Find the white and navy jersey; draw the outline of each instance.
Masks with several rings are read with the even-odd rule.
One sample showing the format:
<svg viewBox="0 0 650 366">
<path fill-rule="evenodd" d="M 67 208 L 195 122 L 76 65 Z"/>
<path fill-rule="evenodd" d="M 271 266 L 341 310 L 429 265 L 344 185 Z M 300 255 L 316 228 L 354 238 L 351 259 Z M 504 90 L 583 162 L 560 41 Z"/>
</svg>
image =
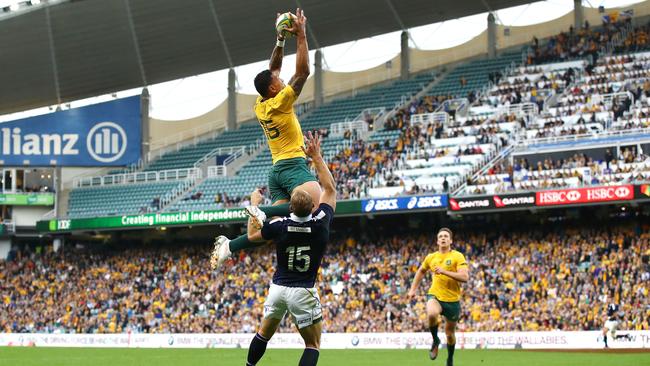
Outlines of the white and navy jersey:
<svg viewBox="0 0 650 366">
<path fill-rule="evenodd" d="M 300 218 L 293 214 L 289 217 L 276 218 L 264 224 L 261 233 L 264 240 L 272 240 L 276 245 L 277 262 L 276 271 L 273 277 L 273 284 L 289 287 L 299 287 L 310 288 L 314 287 L 323 256 L 329 239 L 329 230 L 334 212 L 332 207 L 325 203 L 321 203 L 316 211 L 308 217 Z"/>
<path fill-rule="evenodd" d="M 618 315 L 619 307 L 617 304 L 612 304 L 609 304 L 607 308 L 607 315 L 609 320 L 616 320 Z"/>
</svg>

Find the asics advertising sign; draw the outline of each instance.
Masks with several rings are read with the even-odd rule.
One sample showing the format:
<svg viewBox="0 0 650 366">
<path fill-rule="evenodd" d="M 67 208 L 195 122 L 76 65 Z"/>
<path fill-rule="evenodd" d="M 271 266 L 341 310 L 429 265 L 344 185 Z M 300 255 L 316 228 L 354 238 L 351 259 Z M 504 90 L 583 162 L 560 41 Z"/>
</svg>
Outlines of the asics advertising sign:
<svg viewBox="0 0 650 366">
<path fill-rule="evenodd" d="M 13 121 L 0 124 L 0 165 L 11 166 L 122 166 L 132 164 L 141 157 L 141 127 L 140 96 L 135 96 L 98 104 Z"/>
<path fill-rule="evenodd" d="M 390 198 L 368 199 L 362 200 L 361 204 L 363 212 L 376 212 L 402 210 L 427 209 L 440 208 L 446 208 L 447 204 L 447 195 L 428 195 L 426 196 L 400 197 Z"/>
</svg>

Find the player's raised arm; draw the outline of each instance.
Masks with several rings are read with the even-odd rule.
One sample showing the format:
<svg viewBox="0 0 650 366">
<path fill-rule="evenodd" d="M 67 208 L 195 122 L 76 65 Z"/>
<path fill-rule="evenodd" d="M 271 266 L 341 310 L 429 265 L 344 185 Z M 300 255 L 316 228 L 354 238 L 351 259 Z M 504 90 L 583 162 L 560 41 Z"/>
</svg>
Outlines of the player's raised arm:
<svg viewBox="0 0 650 366">
<path fill-rule="evenodd" d="M 281 71 L 283 56 L 283 52 L 285 39 L 282 32 L 277 32 L 277 40 L 276 45 L 272 52 L 272 54 L 270 59 L 269 70 L 278 77 Z M 277 15 L 279 18 L 280 14 Z"/>
<path fill-rule="evenodd" d="M 321 154 L 320 141 L 320 136 L 317 134 L 312 134 L 312 132 L 308 132 L 305 142 L 305 146 L 302 148 L 306 155 L 311 158 L 314 164 L 322 190 L 320 199 L 320 203 L 326 203 L 334 209 L 336 208 L 336 186 L 335 181 Z"/>
<path fill-rule="evenodd" d="M 296 17 L 293 21 L 292 27 L 286 30 L 296 35 L 297 46 L 296 61 L 296 69 L 295 73 L 290 79 L 289 83 L 295 92 L 296 96 L 300 94 L 305 83 L 310 73 L 308 47 L 306 35 L 306 25 L 307 19 L 302 11 L 299 7 L 296 11 Z"/>
</svg>

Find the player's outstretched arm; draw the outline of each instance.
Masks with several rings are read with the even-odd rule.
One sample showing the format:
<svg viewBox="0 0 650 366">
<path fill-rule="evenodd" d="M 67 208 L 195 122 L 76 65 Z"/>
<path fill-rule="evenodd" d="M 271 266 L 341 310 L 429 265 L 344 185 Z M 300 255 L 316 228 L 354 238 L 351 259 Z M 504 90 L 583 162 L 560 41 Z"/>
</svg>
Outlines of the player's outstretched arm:
<svg viewBox="0 0 650 366">
<path fill-rule="evenodd" d="M 277 36 L 277 40 L 276 45 L 272 52 L 271 58 L 270 59 L 269 70 L 277 76 L 279 76 L 282 67 L 284 38 L 282 34 L 278 32 Z M 277 14 L 278 17 L 281 14 Z"/>
<path fill-rule="evenodd" d="M 305 139 L 305 146 L 302 148 L 306 155 L 311 158 L 314 164 L 321 187 L 323 191 L 322 191 L 319 203 L 326 203 L 334 209 L 336 208 L 336 188 L 335 181 L 321 154 L 320 137 L 318 134 L 314 134 L 310 131 Z"/>
<path fill-rule="evenodd" d="M 307 19 L 302 11 L 299 7 L 296 11 L 296 17 L 293 22 L 293 26 L 287 30 L 296 35 L 297 44 L 296 63 L 296 70 L 289 82 L 296 95 L 300 94 L 310 73 L 308 47 L 306 35 L 306 25 Z"/>
<path fill-rule="evenodd" d="M 416 273 L 415 277 L 413 281 L 410 289 L 408 293 L 408 298 L 413 298 L 416 294 L 419 287 L 420 283 L 426 274 L 427 270 L 421 267 L 420 267 Z"/>
</svg>

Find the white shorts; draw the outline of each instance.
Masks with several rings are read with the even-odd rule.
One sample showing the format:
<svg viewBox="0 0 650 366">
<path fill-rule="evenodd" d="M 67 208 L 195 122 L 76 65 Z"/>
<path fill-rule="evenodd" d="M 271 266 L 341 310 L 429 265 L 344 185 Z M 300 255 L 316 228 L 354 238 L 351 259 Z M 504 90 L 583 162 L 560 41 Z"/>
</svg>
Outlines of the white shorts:
<svg viewBox="0 0 650 366">
<path fill-rule="evenodd" d="M 607 320 L 605 323 L 604 327 L 608 329 L 608 333 L 609 333 L 612 335 L 614 335 L 616 331 L 619 324 L 619 322 L 615 320 Z"/>
<path fill-rule="evenodd" d="M 322 319 L 322 310 L 319 295 L 316 288 L 288 287 L 279 285 L 271 284 L 268 296 L 264 304 L 264 317 L 282 320 L 287 313 L 291 314 L 294 324 L 300 329 L 307 327 L 316 323 Z"/>
</svg>

